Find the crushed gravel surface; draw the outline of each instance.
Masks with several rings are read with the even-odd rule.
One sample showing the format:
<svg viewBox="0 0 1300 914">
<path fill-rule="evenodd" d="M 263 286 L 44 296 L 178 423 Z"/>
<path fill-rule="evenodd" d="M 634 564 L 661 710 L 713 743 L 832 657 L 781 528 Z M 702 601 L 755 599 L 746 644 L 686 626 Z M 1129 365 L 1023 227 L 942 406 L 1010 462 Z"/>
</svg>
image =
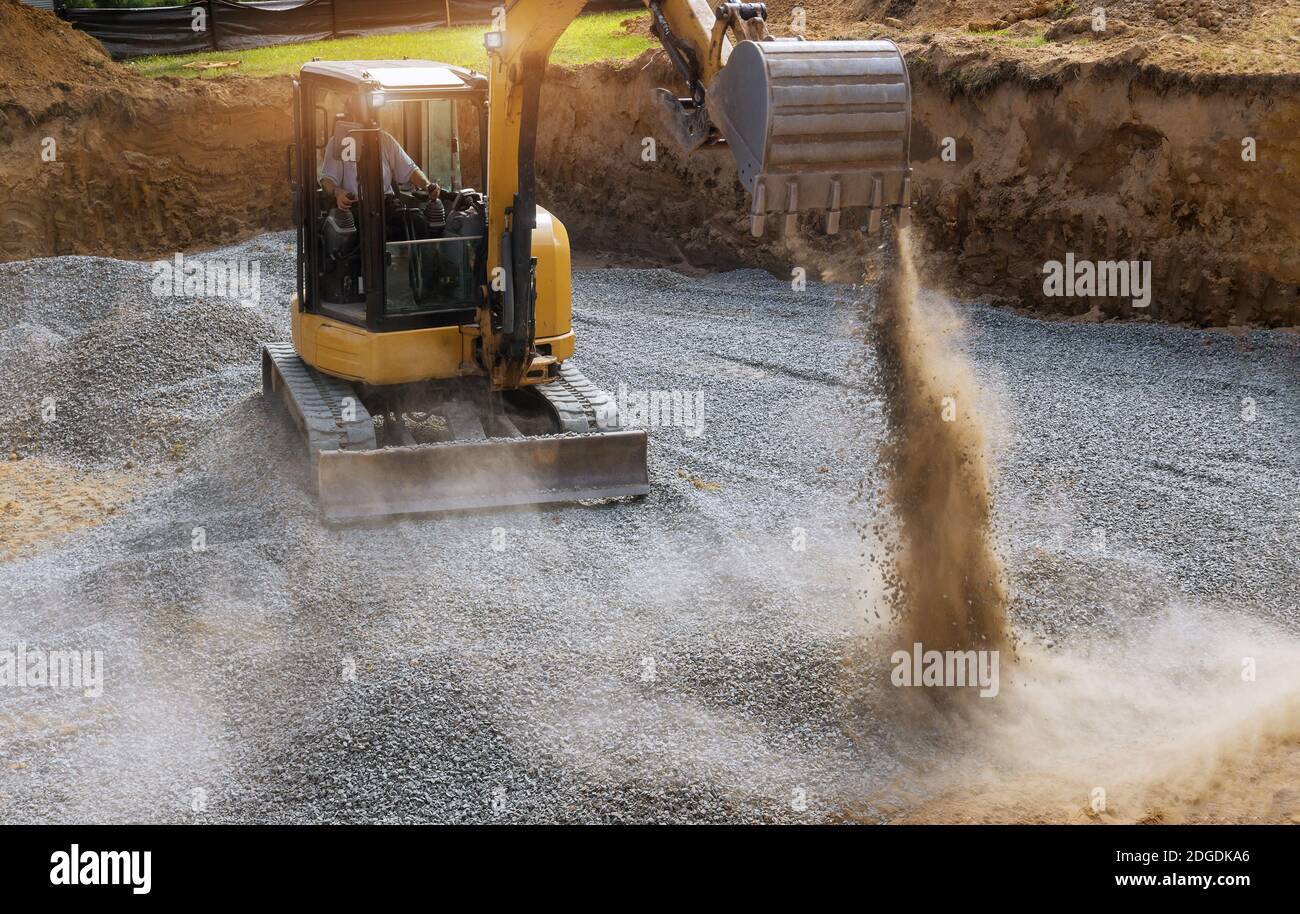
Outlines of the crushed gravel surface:
<svg viewBox="0 0 1300 914">
<path fill-rule="evenodd" d="M 0 821 L 824 821 L 880 795 L 919 761 L 942 761 L 940 745 L 873 711 L 872 684 L 888 674 L 888 655 L 863 647 L 875 618 L 872 527 L 889 520 L 875 493 L 873 452 L 882 432 L 857 289 L 812 283 L 803 293 L 757 270 L 693 280 L 664 270 L 591 269 L 574 275 L 579 367 L 603 389 L 702 391 L 704 434 L 670 426 L 650 429 L 651 495 L 636 502 L 463 514 L 342 527 L 323 527 L 303 482 L 298 440 L 260 399 L 259 342 L 287 338 L 294 238 L 279 233 L 202 255 L 215 260 L 257 259 L 262 283 L 258 302 L 150 296 L 150 265 L 74 256 L 0 266 L 0 443 L 7 451 L 90 466 L 134 466 L 145 492 L 108 522 L 53 543 L 47 551 L 0 567 L 0 644 L 103 651 L 107 677 L 102 698 L 31 688 L 0 693 Z M 1050 323 L 967 303 L 968 340 L 996 448 L 998 524 L 1019 632 L 1051 643 L 1114 634 L 1183 603 L 1241 613 L 1300 636 L 1300 391 L 1296 335 L 1272 331 L 1237 335 L 1155 325 Z M 56 421 L 41 421 L 41 400 L 55 397 Z"/>
</svg>

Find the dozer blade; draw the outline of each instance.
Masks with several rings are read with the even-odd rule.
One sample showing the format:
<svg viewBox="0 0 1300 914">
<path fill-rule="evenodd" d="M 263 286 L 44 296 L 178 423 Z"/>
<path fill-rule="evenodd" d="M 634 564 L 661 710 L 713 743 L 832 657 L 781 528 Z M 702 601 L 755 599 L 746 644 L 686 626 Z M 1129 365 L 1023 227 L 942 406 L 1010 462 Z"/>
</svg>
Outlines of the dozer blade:
<svg viewBox="0 0 1300 914">
<path fill-rule="evenodd" d="M 911 92 L 905 61 L 893 41 L 740 41 L 706 93 L 708 111 L 735 156 L 741 180 L 751 195 L 751 225 L 754 236 L 761 235 L 767 214 L 781 214 L 783 231 L 793 231 L 799 212 L 826 210 L 826 231 L 838 232 L 840 211 L 847 207 L 868 207 L 869 228 L 874 229 L 882 209 L 898 205 L 900 223 L 906 225 L 910 203 L 909 129 L 911 114 Z"/>
<path fill-rule="evenodd" d="M 327 520 L 335 521 L 384 516 L 569 501 L 647 494 L 650 488 L 647 471 L 647 437 L 644 430 L 624 430 L 585 434 L 491 439 L 358 451 L 336 450 L 319 453 L 318 488 L 322 513 Z"/>
</svg>

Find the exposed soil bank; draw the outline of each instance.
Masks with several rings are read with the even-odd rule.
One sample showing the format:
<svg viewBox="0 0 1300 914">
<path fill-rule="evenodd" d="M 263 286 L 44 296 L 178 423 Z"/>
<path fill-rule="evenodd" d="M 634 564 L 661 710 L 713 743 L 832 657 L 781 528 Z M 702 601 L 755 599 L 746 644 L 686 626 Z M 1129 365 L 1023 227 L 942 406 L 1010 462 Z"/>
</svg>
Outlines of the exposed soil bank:
<svg viewBox="0 0 1300 914">
<path fill-rule="evenodd" d="M 1142 47 L 1082 61 L 1036 57 L 939 35 L 906 45 L 914 89 L 913 158 L 925 280 L 965 293 L 987 293 L 1048 313 L 1132 316 L 1210 324 L 1300 324 L 1300 75 L 1223 76 L 1142 65 Z M 78 253 L 139 257 L 219 244 L 290 224 L 285 149 L 292 139 L 289 79 L 148 80 L 108 61 L 96 44 L 46 14 L 0 0 L 6 33 L 32 32 L 24 47 L 57 47 L 59 66 L 46 56 L 6 62 L 0 72 L 0 260 Z M 852 230 L 833 240 L 813 236 L 793 247 L 770 235 L 758 244 L 748 235 L 747 200 L 726 150 L 703 151 L 685 162 L 661 128 L 649 91 L 676 81 L 662 52 L 649 52 L 631 63 L 552 69 L 545 88 L 538 165 L 542 201 L 566 222 L 577 247 L 618 251 L 704 269 L 756 265 L 782 271 L 798 265 L 827 278 L 856 281 L 869 241 Z M 1154 289 L 1150 306 L 1136 311 L 1131 298 L 1046 298 L 1042 266 L 1069 254 L 1080 260 L 1150 260 Z M 1257 161 L 1242 160 L 1245 138 L 1253 138 Z"/>
<path fill-rule="evenodd" d="M 0 0 L 0 32 L 7 48 L 0 62 L 0 259 L 9 260 L 73 253 L 142 256 L 230 240 L 287 224 L 288 194 L 285 178 L 285 148 L 291 138 L 288 79 L 212 81 L 148 80 L 111 61 L 98 43 L 48 13 L 10 0 Z"/>
<path fill-rule="evenodd" d="M 1285 325 L 1300 323 L 1297 295 L 1300 274 L 1300 79 L 1294 76 L 1186 77 L 1118 60 L 1033 74 L 1020 66 L 1006 73 L 978 55 L 950 56 L 938 45 L 909 56 L 917 102 L 913 131 L 913 159 L 922 193 L 917 209 L 931 247 L 931 263 L 947 268 L 949 277 L 1013 297 L 1044 311 L 1062 311 L 1062 300 L 1043 296 L 1043 264 L 1072 252 L 1078 259 L 1151 261 L 1155 287 L 1150 313 L 1158 319 L 1217 324 L 1245 322 Z M 1099 302 L 1103 314 L 1132 314 L 1131 299 Z M 957 162 L 941 161 L 943 138 L 956 137 Z M 1088 312 L 1093 303 L 1079 299 L 1063 304 L 1072 313 Z M 1247 138 L 1254 142 L 1255 162 L 1242 158 Z"/>
<path fill-rule="evenodd" d="M 73 253 L 121 256 L 146 256 L 229 241 L 289 224 L 285 150 L 292 133 L 286 80 L 234 80 L 220 83 L 184 83 L 120 87 L 66 91 L 51 106 L 38 110 L 10 104 L 0 108 L 0 258 L 8 260 Z M 52 148 L 53 161 L 42 155 Z"/>
<path fill-rule="evenodd" d="M 913 155 L 917 190 L 915 210 L 926 241 L 924 272 L 928 281 L 1005 297 L 1042 311 L 1072 314 L 1096 313 L 1214 324 L 1245 322 L 1285 325 L 1300 323 L 1300 217 L 1300 80 L 1292 76 L 1185 77 L 1123 61 L 1040 70 L 974 53 L 952 56 L 939 44 L 913 47 L 908 55 L 914 90 Z M 552 73 L 545 98 L 548 116 L 540 170 L 550 204 L 565 220 L 578 243 L 680 257 L 697 266 L 798 264 L 849 281 L 868 244 L 855 233 L 790 249 L 773 239 L 757 245 L 748 239 L 745 198 L 728 155 L 702 153 L 687 164 L 664 139 L 656 143 L 657 161 L 643 161 L 643 137 L 662 137 L 648 90 L 671 81 L 666 63 L 653 53 L 624 68 L 601 65 Z M 1047 298 L 1043 293 L 1043 265 L 1069 253 L 1078 260 L 1150 260 L 1155 286 L 1150 307 L 1135 311 L 1130 299 Z M 1242 161 L 1242 140 L 1254 137 L 1257 161 Z M 957 161 L 942 160 L 944 138 L 953 137 Z"/>
</svg>

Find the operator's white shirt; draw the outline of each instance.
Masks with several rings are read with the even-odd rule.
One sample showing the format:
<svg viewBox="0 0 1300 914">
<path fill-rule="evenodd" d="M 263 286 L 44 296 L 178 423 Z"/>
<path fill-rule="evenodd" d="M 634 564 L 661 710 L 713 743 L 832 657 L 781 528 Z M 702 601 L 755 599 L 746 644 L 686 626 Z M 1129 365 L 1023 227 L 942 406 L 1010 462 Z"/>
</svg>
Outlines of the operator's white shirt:
<svg viewBox="0 0 1300 914">
<path fill-rule="evenodd" d="M 380 131 L 384 194 L 391 194 L 394 176 L 398 184 L 406 184 L 418 166 L 393 136 L 386 131 Z M 329 178 L 355 198 L 358 194 L 357 161 L 343 161 L 338 151 L 339 147 L 337 137 L 331 137 L 325 148 L 322 176 Z"/>
</svg>

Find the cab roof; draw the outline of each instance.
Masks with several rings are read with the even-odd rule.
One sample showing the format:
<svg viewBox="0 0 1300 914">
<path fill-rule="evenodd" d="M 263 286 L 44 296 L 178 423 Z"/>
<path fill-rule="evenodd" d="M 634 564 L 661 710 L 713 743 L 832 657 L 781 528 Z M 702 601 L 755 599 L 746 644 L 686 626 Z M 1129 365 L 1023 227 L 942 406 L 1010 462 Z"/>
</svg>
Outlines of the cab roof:
<svg viewBox="0 0 1300 914">
<path fill-rule="evenodd" d="M 470 89 L 482 90 L 486 88 L 486 77 L 471 70 L 429 60 L 403 59 L 397 60 L 322 61 L 315 60 L 303 65 L 301 73 L 331 77 L 362 86 L 378 87 L 393 90 L 418 90 L 422 89 L 451 91 Z"/>
</svg>

